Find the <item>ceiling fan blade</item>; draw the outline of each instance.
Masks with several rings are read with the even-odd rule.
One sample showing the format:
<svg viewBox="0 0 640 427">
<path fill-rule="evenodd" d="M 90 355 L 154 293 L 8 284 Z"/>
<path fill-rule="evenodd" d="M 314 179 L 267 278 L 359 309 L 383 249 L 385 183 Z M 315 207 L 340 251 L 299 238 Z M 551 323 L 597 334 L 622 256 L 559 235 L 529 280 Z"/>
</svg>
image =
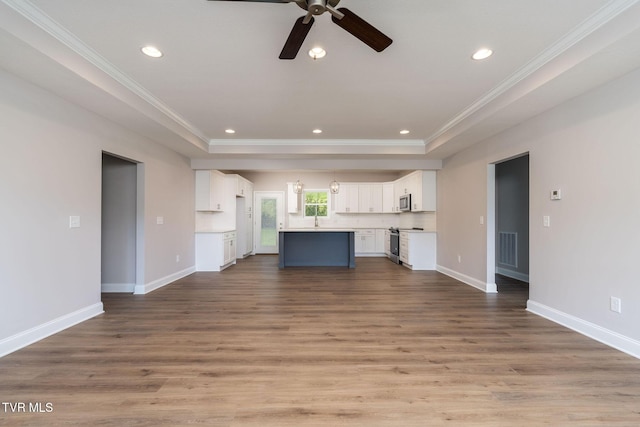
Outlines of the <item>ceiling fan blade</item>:
<svg viewBox="0 0 640 427">
<path fill-rule="evenodd" d="M 378 52 L 382 51 L 392 44 L 392 39 L 391 39 L 348 9 L 343 8 L 336 9 L 344 15 L 343 19 L 339 19 L 334 15 L 332 15 L 333 22 L 350 33 L 354 36 L 359 39 L 370 47 Z"/>
<path fill-rule="evenodd" d="M 297 19 L 280 54 L 279 59 L 294 59 L 302 45 L 314 22 L 314 18 L 312 16 L 306 25 L 303 21 L 307 18 L 304 16 Z"/>
</svg>

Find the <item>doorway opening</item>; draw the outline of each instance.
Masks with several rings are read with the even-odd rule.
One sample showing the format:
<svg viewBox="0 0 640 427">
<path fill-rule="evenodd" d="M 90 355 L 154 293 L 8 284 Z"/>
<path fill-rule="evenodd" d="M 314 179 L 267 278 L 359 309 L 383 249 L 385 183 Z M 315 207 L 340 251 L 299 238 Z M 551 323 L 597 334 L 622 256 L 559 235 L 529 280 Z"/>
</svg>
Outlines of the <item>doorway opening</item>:
<svg viewBox="0 0 640 427">
<path fill-rule="evenodd" d="M 101 293 L 134 293 L 137 284 L 143 283 L 142 261 L 143 199 L 142 183 L 143 165 L 118 156 L 103 152 L 102 156 L 101 257 Z"/>
<path fill-rule="evenodd" d="M 487 260 L 487 282 L 494 284 L 496 292 L 517 291 L 526 291 L 528 296 L 529 271 L 529 154 L 525 154 L 494 163 L 489 166 L 488 199 Z"/>
</svg>

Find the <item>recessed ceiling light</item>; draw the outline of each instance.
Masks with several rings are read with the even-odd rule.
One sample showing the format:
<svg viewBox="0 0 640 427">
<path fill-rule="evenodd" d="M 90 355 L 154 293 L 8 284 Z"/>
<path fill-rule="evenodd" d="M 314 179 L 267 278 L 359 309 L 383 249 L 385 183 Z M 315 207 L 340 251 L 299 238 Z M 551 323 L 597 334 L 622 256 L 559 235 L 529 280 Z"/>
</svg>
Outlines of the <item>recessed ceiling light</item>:
<svg viewBox="0 0 640 427">
<path fill-rule="evenodd" d="M 405 129 L 406 130 L 401 130 L 400 133 L 402 135 L 406 135 L 410 133 L 410 131 Z"/>
<path fill-rule="evenodd" d="M 322 130 L 320 129 L 314 129 L 313 132 L 315 134 L 321 134 L 322 132 Z"/>
<path fill-rule="evenodd" d="M 320 59 L 326 56 L 326 52 L 323 48 L 319 47 L 313 47 L 309 52 L 309 56 L 315 60 Z"/>
<path fill-rule="evenodd" d="M 157 58 L 159 58 L 163 56 L 163 54 L 160 50 L 153 46 L 145 46 L 141 48 L 141 51 L 146 55 L 150 57 Z"/>
<path fill-rule="evenodd" d="M 234 134 L 237 132 L 233 129 L 229 129 L 231 128 L 227 129 L 226 128 L 225 133 L 230 134 Z"/>
<path fill-rule="evenodd" d="M 477 51 L 472 55 L 472 59 L 477 60 L 481 60 L 485 59 L 489 57 L 493 54 L 493 50 L 486 48 L 482 48 Z"/>
</svg>

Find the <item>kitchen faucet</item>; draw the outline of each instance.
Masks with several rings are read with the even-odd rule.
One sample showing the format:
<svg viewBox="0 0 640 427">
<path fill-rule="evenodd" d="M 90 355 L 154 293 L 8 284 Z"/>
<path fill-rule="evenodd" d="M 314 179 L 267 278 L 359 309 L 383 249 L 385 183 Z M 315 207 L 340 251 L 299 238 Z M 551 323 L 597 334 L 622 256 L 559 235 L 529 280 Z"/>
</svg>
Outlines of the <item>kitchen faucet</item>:
<svg viewBox="0 0 640 427">
<path fill-rule="evenodd" d="M 315 227 L 318 227 L 319 226 L 317 212 L 315 215 Z"/>
</svg>

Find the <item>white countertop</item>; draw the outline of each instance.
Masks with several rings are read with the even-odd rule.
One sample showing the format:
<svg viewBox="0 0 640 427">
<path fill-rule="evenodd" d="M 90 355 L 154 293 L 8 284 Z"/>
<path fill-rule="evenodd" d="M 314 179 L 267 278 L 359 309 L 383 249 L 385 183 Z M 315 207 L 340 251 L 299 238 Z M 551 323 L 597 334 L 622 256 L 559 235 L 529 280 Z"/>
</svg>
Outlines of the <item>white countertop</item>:
<svg viewBox="0 0 640 427">
<path fill-rule="evenodd" d="M 277 230 L 280 232 L 355 232 L 355 229 L 351 228 L 332 228 L 312 227 L 307 228 L 290 228 Z"/>
<path fill-rule="evenodd" d="M 212 230 L 200 231 L 195 231 L 196 234 L 211 233 L 221 233 L 234 232 L 237 230 L 233 229 L 210 229 Z"/>
</svg>

